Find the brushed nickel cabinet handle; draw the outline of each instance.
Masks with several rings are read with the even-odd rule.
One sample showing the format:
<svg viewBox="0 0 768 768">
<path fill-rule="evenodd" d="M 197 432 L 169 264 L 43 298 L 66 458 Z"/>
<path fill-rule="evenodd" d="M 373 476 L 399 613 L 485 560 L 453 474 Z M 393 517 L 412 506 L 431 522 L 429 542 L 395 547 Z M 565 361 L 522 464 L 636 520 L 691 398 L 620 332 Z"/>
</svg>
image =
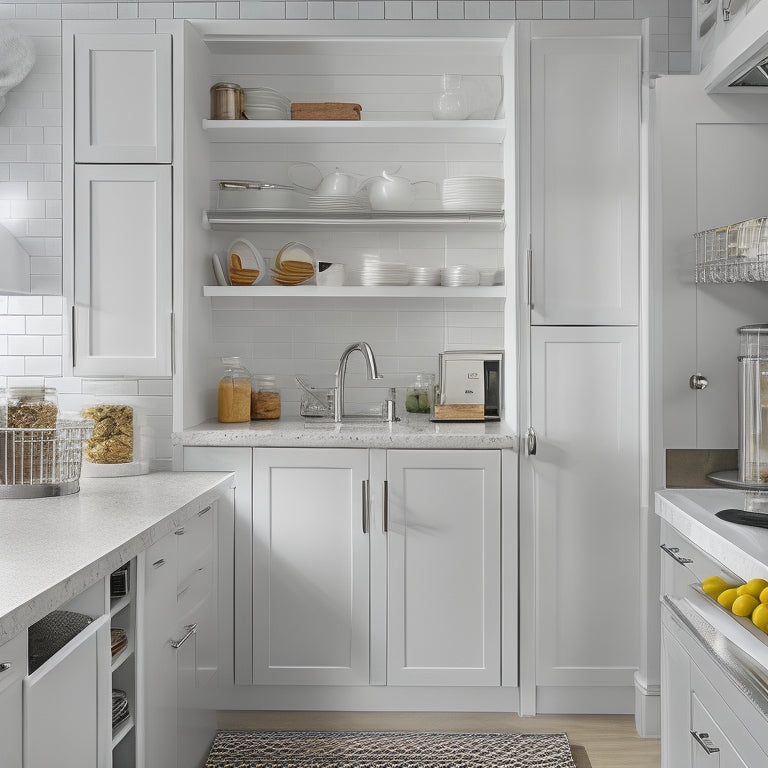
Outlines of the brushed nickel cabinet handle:
<svg viewBox="0 0 768 768">
<path fill-rule="evenodd" d="M 198 512 L 198 517 L 201 517 L 211 510 L 211 504 Z"/>
<path fill-rule="evenodd" d="M 702 747 L 707 754 L 719 753 L 720 749 L 714 745 L 710 738 L 708 733 L 704 732 L 696 732 L 695 730 L 691 730 L 690 732 L 695 741 Z"/>
<path fill-rule="evenodd" d="M 185 529 L 186 528 L 183 527 L 179 528 L 174 531 L 174 535 L 180 536 L 185 534 Z"/>
<path fill-rule="evenodd" d="M 363 534 L 367 534 L 369 532 L 370 524 L 370 507 L 369 484 L 369 480 L 366 479 L 362 481 L 362 528 Z"/>
<path fill-rule="evenodd" d="M 534 427 L 529 427 L 526 433 L 526 449 L 528 455 L 536 455 L 537 451 L 537 436 Z"/>
<path fill-rule="evenodd" d="M 661 544 L 660 548 L 676 562 L 682 565 L 685 565 L 693 563 L 692 559 L 679 555 L 679 547 L 670 547 L 665 544 Z"/>
<path fill-rule="evenodd" d="M 389 497 L 388 482 L 386 479 L 383 484 L 383 530 L 386 534 L 388 532 L 389 522 Z"/>
<path fill-rule="evenodd" d="M 171 640 L 170 644 L 172 648 L 177 649 L 181 647 L 192 635 L 196 633 L 197 629 L 197 623 L 193 623 L 184 627 L 185 633 L 183 637 L 178 640 Z"/>
<path fill-rule="evenodd" d="M 153 568 L 159 568 L 165 565 L 166 561 L 164 557 L 152 563 Z"/>
</svg>

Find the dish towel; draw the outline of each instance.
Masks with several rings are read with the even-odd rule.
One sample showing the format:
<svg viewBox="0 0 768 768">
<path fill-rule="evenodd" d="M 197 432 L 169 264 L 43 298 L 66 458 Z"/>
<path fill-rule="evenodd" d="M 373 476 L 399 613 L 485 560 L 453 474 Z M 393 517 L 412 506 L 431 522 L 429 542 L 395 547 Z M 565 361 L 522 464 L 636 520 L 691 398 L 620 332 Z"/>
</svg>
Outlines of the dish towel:
<svg viewBox="0 0 768 768">
<path fill-rule="evenodd" d="M 7 92 L 21 82 L 30 73 L 35 61 L 35 53 L 30 41 L 19 33 L 8 23 L 0 23 L 0 112 L 5 106 L 5 97 Z"/>
</svg>

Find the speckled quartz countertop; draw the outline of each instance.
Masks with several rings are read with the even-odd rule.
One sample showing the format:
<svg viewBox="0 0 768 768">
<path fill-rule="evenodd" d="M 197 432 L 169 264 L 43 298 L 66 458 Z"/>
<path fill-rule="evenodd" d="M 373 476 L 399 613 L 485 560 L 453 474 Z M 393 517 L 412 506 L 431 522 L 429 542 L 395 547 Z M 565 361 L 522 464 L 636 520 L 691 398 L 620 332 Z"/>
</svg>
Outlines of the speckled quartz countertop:
<svg viewBox="0 0 768 768">
<path fill-rule="evenodd" d="M 665 490 L 656 493 L 656 512 L 665 521 L 735 574 L 746 580 L 757 577 L 768 579 L 768 528 L 764 528 L 733 523 L 717 518 L 716 513 L 721 510 L 731 508 L 766 512 L 768 517 L 768 494 L 748 495 L 743 491 L 713 488 L 709 489 Z"/>
<path fill-rule="evenodd" d="M 331 422 L 296 419 L 283 419 L 272 421 L 257 421 L 241 424 L 221 424 L 215 421 L 206 422 L 173 435 L 175 445 L 194 446 L 311 447 L 341 447 L 443 449 L 488 449 L 517 448 L 517 436 L 509 426 L 502 422 L 471 423 L 431 422 L 426 418 L 418 421 L 405 420 L 390 424 L 383 422 L 345 422 L 337 425 Z"/>
<path fill-rule="evenodd" d="M 141 476 L 82 480 L 80 493 L 54 498 L 9 500 L 0 499 L 0 645 L 75 596 L 139 553 L 231 488 L 233 474 L 221 472 L 158 472 Z"/>
</svg>

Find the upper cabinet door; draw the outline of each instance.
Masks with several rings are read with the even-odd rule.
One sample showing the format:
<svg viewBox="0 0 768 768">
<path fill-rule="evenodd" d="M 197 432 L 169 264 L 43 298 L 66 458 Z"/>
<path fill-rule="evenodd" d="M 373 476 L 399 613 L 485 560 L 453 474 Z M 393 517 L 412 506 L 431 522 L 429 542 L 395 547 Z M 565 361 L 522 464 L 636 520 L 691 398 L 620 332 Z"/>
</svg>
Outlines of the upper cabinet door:
<svg viewBox="0 0 768 768">
<path fill-rule="evenodd" d="M 171 314 L 172 310 L 171 265 L 172 232 L 171 223 L 171 167 L 158 165 L 78 165 L 75 172 L 75 240 L 74 299 L 74 374 L 78 376 L 100 375 L 113 376 L 167 376 L 171 374 Z"/>
<path fill-rule="evenodd" d="M 171 127 L 172 113 L 171 36 L 167 34 L 84 34 L 75 36 L 75 161 L 95 163 L 170 163 L 172 159 Z"/>
<path fill-rule="evenodd" d="M 639 129 L 640 79 L 640 38 L 537 38 L 531 41 L 531 109 L 532 325 L 613 325 L 638 323 L 638 291 L 640 150 Z"/>
</svg>

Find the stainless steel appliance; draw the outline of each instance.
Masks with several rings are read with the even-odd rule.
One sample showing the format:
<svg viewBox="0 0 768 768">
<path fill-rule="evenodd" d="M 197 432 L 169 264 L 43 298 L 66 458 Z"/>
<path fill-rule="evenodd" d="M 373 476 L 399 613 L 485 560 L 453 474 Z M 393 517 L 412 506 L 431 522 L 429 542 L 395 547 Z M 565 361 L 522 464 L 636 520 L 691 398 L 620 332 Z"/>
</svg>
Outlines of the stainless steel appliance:
<svg viewBox="0 0 768 768">
<path fill-rule="evenodd" d="M 503 352 L 498 350 L 443 351 L 439 356 L 440 378 L 438 387 L 439 395 L 435 402 L 433 420 L 440 421 L 488 421 L 501 419 L 503 404 Z"/>
</svg>

